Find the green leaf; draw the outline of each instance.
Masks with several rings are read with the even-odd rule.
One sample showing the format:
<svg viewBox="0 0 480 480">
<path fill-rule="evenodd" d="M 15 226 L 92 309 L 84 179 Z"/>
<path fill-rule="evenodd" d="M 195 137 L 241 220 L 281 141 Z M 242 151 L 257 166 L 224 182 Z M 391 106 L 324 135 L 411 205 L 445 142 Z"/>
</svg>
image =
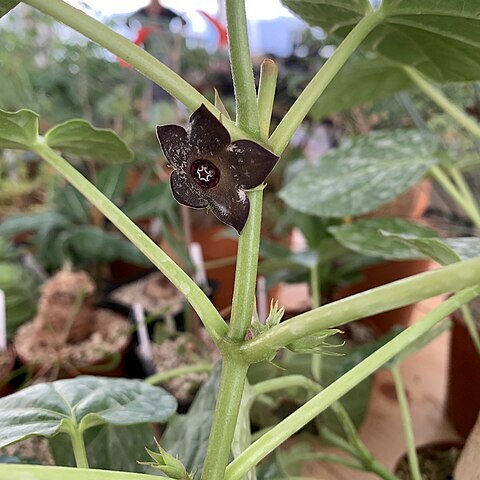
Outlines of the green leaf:
<svg viewBox="0 0 480 480">
<path fill-rule="evenodd" d="M 83 431 L 96 425 L 108 424 L 123 426 L 155 422 L 164 422 L 176 411 L 176 400 L 162 388 L 152 386 L 138 380 L 117 379 L 83 376 L 75 379 L 61 380 L 51 383 L 35 385 L 0 399 L 0 448 L 32 436 L 41 435 L 49 438 L 61 432 L 68 432 L 71 428 Z"/>
<path fill-rule="evenodd" d="M 395 62 L 414 67 L 436 82 L 471 81 L 480 79 L 480 18 L 478 4 L 475 0 L 431 0 L 420 2 L 416 0 L 383 0 L 381 10 L 384 19 L 368 36 L 362 47 L 377 52 Z M 330 0 L 283 0 L 284 4 L 313 26 L 319 26 L 343 39 L 360 20 L 368 14 L 367 1 L 362 2 Z"/>
<path fill-rule="evenodd" d="M 126 143 L 112 130 L 95 128 L 85 120 L 74 119 L 65 122 L 54 127 L 47 132 L 45 136 L 45 142 L 52 148 L 58 150 L 63 154 L 86 160 L 93 160 L 106 163 L 121 163 L 133 160 L 133 153 Z"/>
<path fill-rule="evenodd" d="M 480 256 L 480 239 L 475 237 L 441 239 L 437 238 L 425 238 L 416 236 L 412 234 L 408 234 L 394 233 L 390 231 L 381 231 L 382 235 L 400 242 L 410 248 L 414 248 L 423 255 L 433 260 L 442 265 L 447 265 L 472 258 Z"/>
<path fill-rule="evenodd" d="M 125 190 L 127 183 L 127 169 L 122 165 L 112 165 L 102 169 L 98 175 L 95 182 L 96 187 L 108 198 L 113 201 L 120 199 Z"/>
<path fill-rule="evenodd" d="M 153 185 L 149 185 L 137 190 L 126 202 L 122 209 L 127 216 L 132 219 L 135 220 L 158 217 L 168 208 L 172 207 L 173 203 L 173 198 L 171 194 L 170 187 L 168 182 L 164 182 Z"/>
<path fill-rule="evenodd" d="M 8 13 L 20 3 L 20 1 L 12 0 L 0 0 L 0 19 Z"/>
<path fill-rule="evenodd" d="M 30 110 L 24 109 L 13 113 L 0 110 L 0 148 L 30 150 L 37 141 L 38 133 L 38 114 Z"/>
<path fill-rule="evenodd" d="M 66 227 L 70 225 L 69 220 L 59 213 L 55 212 L 44 212 L 42 213 L 14 216 L 8 218 L 2 221 L 0 225 L 0 236 L 10 237 L 25 232 L 35 232 L 42 228 L 55 228 Z"/>
<path fill-rule="evenodd" d="M 77 189 L 72 186 L 67 184 L 59 191 L 56 197 L 56 202 L 59 212 L 63 214 L 67 218 L 76 223 L 90 223 L 90 208 L 88 203 L 85 198 Z"/>
<path fill-rule="evenodd" d="M 357 221 L 351 224 L 346 224 L 339 226 L 330 227 L 329 231 L 344 247 L 363 255 L 392 260 L 402 260 L 422 258 L 424 254 L 414 247 L 406 245 L 402 240 L 396 238 L 392 235 L 385 236 L 382 231 L 386 231 L 393 234 L 410 235 L 414 235 L 418 237 L 438 237 L 435 231 L 399 218 L 375 218 Z"/>
<path fill-rule="evenodd" d="M 91 428 L 84 435 L 86 450 L 90 468 L 143 473 L 147 473 L 152 470 L 136 462 L 148 458 L 144 447 L 155 448 L 154 433 L 151 425 L 145 424 L 126 426 L 116 426 L 107 424 Z M 63 433 L 49 440 L 56 465 L 75 467 L 76 464 L 72 449 L 67 438 Z"/>
<path fill-rule="evenodd" d="M 212 424 L 216 400 L 220 381 L 221 367 L 219 362 L 214 368 L 206 382 L 202 385 L 193 402 L 187 414 L 175 416 L 169 423 L 166 431 L 162 438 L 162 446 L 171 454 L 178 457 L 188 471 L 198 468 L 198 478 L 200 478 L 201 472 L 205 457 L 209 437 Z"/>
<path fill-rule="evenodd" d="M 333 34 L 339 31 L 348 33 L 365 15 L 372 11 L 370 4 L 368 0 L 343 0 L 339 2 L 338 0 L 282 0 L 283 4 L 289 8 L 296 14 L 313 26 L 318 26 L 327 32 Z"/>
<path fill-rule="evenodd" d="M 353 138 L 340 147 L 326 154 L 320 161 L 318 165 L 306 167 L 279 192 L 279 196 L 292 208 L 302 212 L 321 217 L 332 217 L 337 218 L 368 213 L 392 200 L 420 180 L 437 161 L 433 154 L 436 147 L 436 138 L 431 134 L 414 130 L 397 130 L 390 132 L 379 132 L 367 136 Z"/>
<path fill-rule="evenodd" d="M 415 88 L 414 84 L 405 72 L 401 65 L 383 58 L 368 59 L 363 58 L 350 62 L 342 68 L 312 108 L 309 115 L 313 120 L 318 121 L 328 115 L 382 99 L 400 91 Z"/>
</svg>

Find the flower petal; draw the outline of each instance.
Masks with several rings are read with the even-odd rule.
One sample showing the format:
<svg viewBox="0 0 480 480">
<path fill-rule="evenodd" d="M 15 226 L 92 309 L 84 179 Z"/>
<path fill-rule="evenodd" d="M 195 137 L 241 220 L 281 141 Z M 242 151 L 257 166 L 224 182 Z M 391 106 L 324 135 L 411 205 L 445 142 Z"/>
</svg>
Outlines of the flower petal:
<svg viewBox="0 0 480 480">
<path fill-rule="evenodd" d="M 191 116 L 189 120 L 189 140 L 192 150 L 199 156 L 205 155 L 208 157 L 227 147 L 230 142 L 230 136 L 227 130 L 215 116 L 202 104 Z"/>
<path fill-rule="evenodd" d="M 245 189 L 255 188 L 264 181 L 276 164 L 280 157 L 278 157 L 260 145 L 250 140 L 238 140 L 229 145 L 227 149 L 230 158 L 229 167 L 236 182 L 238 187 Z"/>
<path fill-rule="evenodd" d="M 240 234 L 248 218 L 250 205 L 247 195 L 245 192 L 233 189 L 226 194 L 225 190 L 221 195 L 209 195 L 208 199 L 210 207 L 214 215 L 221 221 L 226 224 L 234 227 L 237 231 Z"/>
<path fill-rule="evenodd" d="M 204 208 L 208 206 L 208 202 L 191 182 L 183 171 L 173 171 L 170 177 L 170 184 L 173 195 L 176 201 L 182 205 L 194 208 Z"/>
<path fill-rule="evenodd" d="M 188 139 L 188 135 L 185 129 L 181 126 L 172 124 L 173 125 L 167 125 L 157 126 L 156 129 L 157 137 L 163 152 L 169 164 L 175 168 L 185 168 L 190 150 Z"/>
</svg>

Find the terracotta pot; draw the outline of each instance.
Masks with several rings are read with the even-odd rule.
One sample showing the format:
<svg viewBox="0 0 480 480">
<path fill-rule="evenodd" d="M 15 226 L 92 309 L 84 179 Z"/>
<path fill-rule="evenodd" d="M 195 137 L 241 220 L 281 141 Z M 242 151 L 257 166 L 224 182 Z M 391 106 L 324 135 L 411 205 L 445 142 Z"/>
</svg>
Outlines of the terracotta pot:
<svg viewBox="0 0 480 480">
<path fill-rule="evenodd" d="M 332 296 L 335 301 L 376 287 L 417 274 L 424 272 L 428 269 L 431 264 L 430 260 L 410 260 L 408 261 L 388 261 L 366 267 L 362 270 L 363 280 L 357 283 L 336 288 L 333 292 Z M 416 305 L 412 304 L 404 307 L 364 318 L 360 321 L 373 330 L 376 334 L 381 335 L 386 334 L 394 325 L 408 326 L 415 306 Z"/>
<path fill-rule="evenodd" d="M 398 217 L 413 220 L 417 220 L 421 218 L 426 211 L 429 205 L 432 186 L 431 180 L 423 179 L 405 192 L 396 198 L 372 213 L 364 216 L 377 218 L 390 217 Z"/>
<path fill-rule="evenodd" d="M 464 442 L 456 440 L 444 440 L 423 445 L 416 448 L 417 454 L 419 458 L 419 464 L 422 475 L 422 479 L 429 480 L 449 480 L 453 478 L 453 472 L 457 461 L 464 446 Z M 402 475 L 399 477 L 403 480 L 410 480 L 410 475 L 403 472 L 409 472 L 407 454 L 405 453 L 397 462 L 393 472 L 397 475 Z M 442 469 L 437 469 L 440 465 L 444 465 Z"/>
<path fill-rule="evenodd" d="M 480 411 L 480 356 L 476 350 L 462 316 L 460 312 L 455 312 L 452 317 L 453 321 L 453 327 L 451 332 L 450 349 L 450 360 L 448 376 L 447 405 L 447 413 L 458 433 L 466 438 L 475 424 Z"/>
</svg>

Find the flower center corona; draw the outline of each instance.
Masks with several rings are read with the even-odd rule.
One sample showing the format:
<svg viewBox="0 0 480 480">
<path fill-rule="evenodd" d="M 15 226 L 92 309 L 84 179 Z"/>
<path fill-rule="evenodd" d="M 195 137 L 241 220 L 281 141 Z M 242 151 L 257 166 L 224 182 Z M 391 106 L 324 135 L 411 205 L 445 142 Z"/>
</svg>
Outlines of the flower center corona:
<svg viewBox="0 0 480 480">
<path fill-rule="evenodd" d="M 220 179 L 220 172 L 218 168 L 211 162 L 207 160 L 202 159 L 198 159 L 192 163 L 190 170 L 193 179 L 200 187 L 208 189 L 215 187 L 218 183 Z"/>
</svg>

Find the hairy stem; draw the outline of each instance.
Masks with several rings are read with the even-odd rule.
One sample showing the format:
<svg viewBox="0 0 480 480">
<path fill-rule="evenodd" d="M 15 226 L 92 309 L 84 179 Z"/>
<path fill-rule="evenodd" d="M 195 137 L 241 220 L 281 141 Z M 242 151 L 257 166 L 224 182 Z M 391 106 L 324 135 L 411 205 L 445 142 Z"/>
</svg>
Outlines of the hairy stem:
<svg viewBox="0 0 480 480">
<path fill-rule="evenodd" d="M 248 365 L 241 363 L 236 358 L 229 358 L 227 354 L 223 359 L 221 379 L 218 396 L 215 410 L 214 421 L 209 439 L 205 463 L 202 474 L 202 480 L 224 480 L 225 471 L 229 458 L 239 410 L 241 404 L 248 366 Z"/>
<path fill-rule="evenodd" d="M 249 47 L 245 6 L 245 0 L 225 0 L 230 58 L 235 95 L 236 107 L 236 121 L 238 126 L 255 137 L 259 138 L 259 127 L 258 112 L 254 79 Z"/>
<path fill-rule="evenodd" d="M 262 361 L 270 356 L 280 348 L 308 335 L 372 315 L 397 308 L 448 292 L 455 292 L 474 285 L 480 284 L 480 258 L 474 258 L 387 284 L 329 304 L 297 316 L 284 322 L 251 340 L 241 347 L 241 351 L 250 362 Z"/>
<path fill-rule="evenodd" d="M 127 216 L 80 173 L 47 145 L 42 143 L 37 143 L 34 147 L 34 151 L 47 161 L 53 167 L 100 211 L 149 259 L 174 284 L 190 303 L 197 313 L 214 341 L 218 344 L 227 332 L 227 326 L 223 319 L 205 294 L 183 270 L 134 223 Z"/>
<path fill-rule="evenodd" d="M 405 441 L 407 448 L 407 453 L 412 480 L 421 480 L 422 476 L 420 471 L 416 449 L 412 422 L 405 388 L 398 363 L 391 368 L 394 381 L 401 414 L 403 428 Z"/>
<path fill-rule="evenodd" d="M 292 136 L 307 114 L 334 77 L 365 38 L 383 19 L 383 14 L 380 8 L 374 12 L 368 14 L 356 25 L 342 42 L 336 49 L 334 53 L 327 61 L 309 83 L 300 95 L 277 127 L 270 138 L 270 144 L 276 154 L 281 154 L 288 144 Z"/>
<path fill-rule="evenodd" d="M 322 391 L 285 419 L 278 424 L 248 448 L 227 467 L 225 480 L 239 480 L 252 468 L 266 456 L 301 428 L 379 368 L 427 332 L 443 319 L 454 311 L 480 294 L 480 285 L 466 289 L 450 298 L 428 314 L 424 318 L 395 337 Z"/>
</svg>

